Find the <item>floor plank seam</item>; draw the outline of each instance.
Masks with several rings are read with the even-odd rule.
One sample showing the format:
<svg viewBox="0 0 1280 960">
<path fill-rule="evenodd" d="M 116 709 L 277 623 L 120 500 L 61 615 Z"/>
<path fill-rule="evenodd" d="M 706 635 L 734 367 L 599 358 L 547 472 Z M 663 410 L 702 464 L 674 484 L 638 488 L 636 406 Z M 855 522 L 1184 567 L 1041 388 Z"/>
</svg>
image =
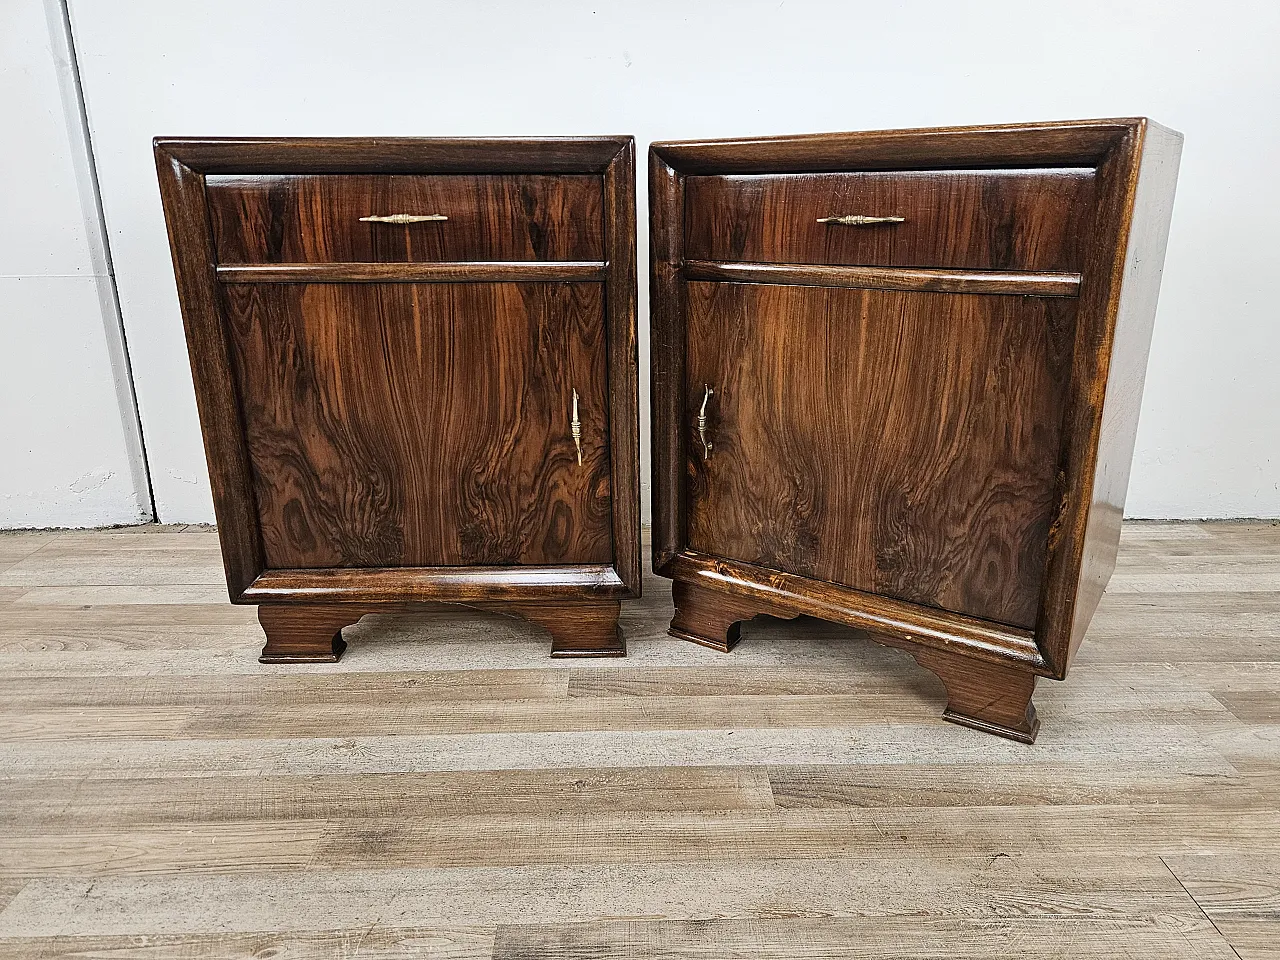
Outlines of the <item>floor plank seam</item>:
<svg viewBox="0 0 1280 960">
<path fill-rule="evenodd" d="M 1219 935 L 1238 960 L 1242 960 L 1239 953 L 1231 942 L 1221 931 L 1214 920 L 1177 875 L 1163 855 L 1158 859 L 1191 901 L 1195 904 L 1200 913 Z"/>
</svg>

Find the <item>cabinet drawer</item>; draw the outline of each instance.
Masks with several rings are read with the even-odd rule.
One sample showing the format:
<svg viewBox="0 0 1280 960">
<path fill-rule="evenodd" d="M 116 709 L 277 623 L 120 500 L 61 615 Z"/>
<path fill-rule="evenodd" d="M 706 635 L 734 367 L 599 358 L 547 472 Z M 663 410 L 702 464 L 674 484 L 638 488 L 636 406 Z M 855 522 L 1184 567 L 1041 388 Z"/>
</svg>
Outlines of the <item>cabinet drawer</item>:
<svg viewBox="0 0 1280 960">
<path fill-rule="evenodd" d="M 823 173 L 728 176 L 691 176 L 686 179 L 686 258 L 697 260 L 1078 272 L 1094 206 L 1095 184 L 1092 168 Z M 852 216 L 903 218 L 899 221 L 861 225 L 819 221 L 825 218 Z"/>
<path fill-rule="evenodd" d="M 601 177 L 582 175 L 208 175 L 206 193 L 218 260 L 222 264 L 349 262 L 570 261 L 603 261 L 603 185 Z M 371 222 L 361 218 L 401 215 L 447 217 L 411 223 Z"/>
</svg>

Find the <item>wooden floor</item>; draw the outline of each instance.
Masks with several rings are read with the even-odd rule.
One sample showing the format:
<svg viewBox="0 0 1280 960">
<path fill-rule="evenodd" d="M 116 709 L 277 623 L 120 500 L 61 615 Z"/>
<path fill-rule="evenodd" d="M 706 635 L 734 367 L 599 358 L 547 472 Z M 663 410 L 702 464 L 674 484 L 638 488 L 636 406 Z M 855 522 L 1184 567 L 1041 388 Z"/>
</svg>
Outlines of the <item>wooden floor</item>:
<svg viewBox="0 0 1280 960">
<path fill-rule="evenodd" d="M 624 606 L 629 660 L 550 661 L 547 639 L 524 622 L 464 611 L 368 619 L 346 632 L 351 647 L 341 664 L 311 667 L 260 666 L 254 610 L 227 605 L 214 532 L 158 526 L 110 532 L 0 534 L 0 958 L 698 958 L 1280 958 L 1280 526 L 1259 523 L 1127 526 L 1118 569 L 1068 683 L 1043 683 L 1036 699 L 1044 727 L 1031 748 L 941 722 L 941 685 L 906 656 L 817 621 L 754 621 L 730 656 L 665 637 L 671 602 L 666 582 L 649 579 L 644 601 Z"/>
</svg>

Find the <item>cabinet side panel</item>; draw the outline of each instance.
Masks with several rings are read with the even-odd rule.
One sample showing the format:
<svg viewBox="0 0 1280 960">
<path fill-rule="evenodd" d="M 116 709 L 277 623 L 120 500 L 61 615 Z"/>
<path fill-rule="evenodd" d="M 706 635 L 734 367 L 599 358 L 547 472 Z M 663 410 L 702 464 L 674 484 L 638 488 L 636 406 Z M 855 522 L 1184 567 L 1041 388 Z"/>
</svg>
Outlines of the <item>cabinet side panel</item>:
<svg viewBox="0 0 1280 960">
<path fill-rule="evenodd" d="M 1170 226 L 1182 144 L 1181 134 L 1147 121 L 1132 214 L 1099 438 L 1099 443 L 1077 600 L 1072 624 L 1069 656 L 1077 650 L 1114 568 L 1133 457 L 1146 370 Z"/>
<path fill-rule="evenodd" d="M 680 275 L 684 256 L 684 178 L 655 152 L 651 150 L 649 187 L 651 288 L 650 303 L 651 367 L 651 440 L 653 521 L 652 538 L 653 567 L 658 573 L 687 545 L 683 481 L 685 457 L 682 423 L 685 356 L 685 282 Z"/>
<path fill-rule="evenodd" d="M 604 174 L 604 238 L 608 271 L 605 292 L 607 336 L 614 559 L 617 572 L 634 597 L 641 595 L 640 525 L 639 409 L 638 376 L 635 153 L 634 142 L 629 137 Z"/>
<path fill-rule="evenodd" d="M 230 356 L 217 298 L 212 237 L 210 233 L 203 176 L 157 146 L 155 156 L 202 431 L 229 595 L 235 603 L 263 569 L 264 560 L 242 423 L 240 419 Z"/>
</svg>

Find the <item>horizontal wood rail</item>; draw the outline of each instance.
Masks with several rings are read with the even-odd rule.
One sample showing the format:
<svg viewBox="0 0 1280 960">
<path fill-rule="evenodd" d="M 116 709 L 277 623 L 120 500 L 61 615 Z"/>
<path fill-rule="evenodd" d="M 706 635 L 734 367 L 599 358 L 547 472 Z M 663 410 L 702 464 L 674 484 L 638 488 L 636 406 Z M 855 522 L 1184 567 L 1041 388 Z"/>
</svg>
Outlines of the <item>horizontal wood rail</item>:
<svg viewBox="0 0 1280 960">
<path fill-rule="evenodd" d="M 1016 295 L 1056 297 L 1075 297 L 1078 293 L 1081 275 L 1070 273 L 1042 273 L 934 268 L 882 267 L 695 261 L 684 262 L 683 275 L 687 280 L 696 280 L 836 287 L 851 287 L 930 292 Z"/>
<path fill-rule="evenodd" d="M 411 602 L 427 600 L 436 602 L 591 600 L 629 597 L 631 593 L 611 564 L 584 564 L 580 565 L 274 569 L 264 571 L 232 602 L 243 603 L 273 603 Z"/>
<path fill-rule="evenodd" d="M 686 549 L 667 561 L 657 572 L 664 576 L 726 592 L 750 600 L 762 602 L 785 613 L 807 615 L 871 631 L 884 642 L 902 642 L 950 651 L 963 650 L 967 655 L 1002 663 L 1015 662 L 1038 674 L 1051 673 L 1032 632 L 825 582 L 712 556 Z"/>
<path fill-rule="evenodd" d="M 496 262 L 367 263 L 284 263 L 219 265 L 216 269 L 217 278 L 224 283 L 328 283 L 351 282 L 565 282 L 604 281 L 608 272 L 605 261 L 502 261 Z"/>
</svg>

